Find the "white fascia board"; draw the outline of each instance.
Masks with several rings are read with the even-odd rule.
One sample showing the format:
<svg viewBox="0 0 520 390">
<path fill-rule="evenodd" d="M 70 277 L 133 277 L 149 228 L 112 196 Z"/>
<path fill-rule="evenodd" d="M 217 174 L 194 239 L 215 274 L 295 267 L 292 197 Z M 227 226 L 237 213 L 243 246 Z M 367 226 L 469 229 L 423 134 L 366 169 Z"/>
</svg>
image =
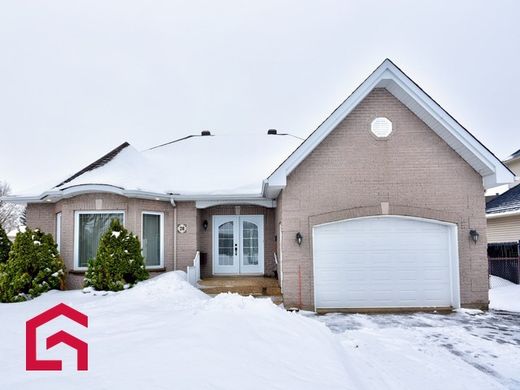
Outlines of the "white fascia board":
<svg viewBox="0 0 520 390">
<path fill-rule="evenodd" d="M 109 193 L 131 198 L 149 199 L 150 200 L 175 202 L 176 201 L 198 201 L 235 203 L 264 205 L 266 207 L 275 207 L 275 203 L 272 199 L 263 197 L 261 194 L 209 195 L 205 194 L 192 194 L 188 195 L 164 193 L 160 193 L 138 190 L 131 190 L 109 185 L 99 184 L 89 184 L 69 187 L 61 190 L 50 190 L 36 196 L 9 196 L 3 197 L 0 199 L 13 203 L 54 203 L 60 200 L 84 194 L 95 193 Z"/>
<path fill-rule="evenodd" d="M 412 98 L 422 109 L 442 126 L 464 147 L 475 156 L 482 165 L 481 167 L 474 167 L 485 179 L 483 183 L 486 189 L 494 186 L 513 182 L 514 176 L 502 163 L 441 107 L 387 58 L 311 135 L 310 135 L 291 156 L 284 161 L 267 180 L 267 185 L 264 190 L 264 195 L 269 193 L 270 186 L 286 185 L 279 175 L 288 176 L 345 118 L 374 88 L 383 87 L 388 89 L 392 93 L 390 88 L 392 83 Z"/>
<path fill-rule="evenodd" d="M 239 199 L 231 200 L 197 200 L 195 203 L 197 209 L 203 209 L 215 206 L 222 205 L 253 205 L 260 206 L 268 208 L 276 208 L 276 201 L 272 199 L 258 199 L 247 199 L 237 200 Z"/>
<path fill-rule="evenodd" d="M 515 216 L 520 216 L 520 210 L 515 210 L 513 211 L 504 212 L 492 213 L 486 214 L 486 218 L 489 219 L 493 219 L 506 217 Z"/>
<path fill-rule="evenodd" d="M 2 198 L 2 200 L 13 203 L 47 203 L 45 202 L 54 203 L 60 200 L 84 194 L 95 193 L 108 193 L 115 194 L 131 198 L 138 198 L 163 201 L 171 201 L 171 196 L 167 194 L 135 190 L 127 190 L 117 187 L 109 185 L 90 184 L 88 185 L 80 185 L 67 188 L 60 190 L 54 190 L 46 191 L 39 195 L 35 196 L 11 196 Z"/>
<path fill-rule="evenodd" d="M 3 201 L 8 203 L 19 204 L 23 204 L 32 203 L 40 201 L 40 197 L 30 196 L 2 196 L 1 198 L 0 196 L 0 201 Z"/>
<path fill-rule="evenodd" d="M 371 75 L 318 127 L 295 151 L 268 179 L 269 185 L 271 185 L 271 180 L 274 179 L 274 185 L 285 185 L 287 176 L 321 143 L 341 122 L 375 87 L 385 69 L 381 66 Z M 282 180 L 279 176 L 283 174 L 286 177 Z"/>
<path fill-rule="evenodd" d="M 510 183 L 514 181 L 514 176 L 504 165 L 500 160 L 491 153 L 474 137 L 456 121 L 430 97 L 394 65 L 390 61 L 389 65 L 392 69 L 392 75 L 391 80 L 400 88 L 417 102 L 429 115 L 446 129 L 456 138 L 458 142 L 470 151 L 487 169 L 487 175 L 483 174 L 485 189 L 490 188 L 497 185 Z M 478 171 L 477 167 L 472 167 Z M 466 157 L 461 155 L 462 159 Z"/>
</svg>

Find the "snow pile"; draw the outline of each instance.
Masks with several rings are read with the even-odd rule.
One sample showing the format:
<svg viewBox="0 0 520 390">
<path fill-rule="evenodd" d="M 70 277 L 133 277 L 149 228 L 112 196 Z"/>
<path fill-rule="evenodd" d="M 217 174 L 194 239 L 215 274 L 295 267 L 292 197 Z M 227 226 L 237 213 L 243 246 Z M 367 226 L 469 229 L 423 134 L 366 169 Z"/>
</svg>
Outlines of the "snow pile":
<svg viewBox="0 0 520 390">
<path fill-rule="evenodd" d="M 505 279 L 492 275 L 489 276 L 490 285 L 490 289 L 492 289 L 514 285 L 515 284 Z"/>
<path fill-rule="evenodd" d="M 359 389 L 355 379 L 348 371 L 350 365 L 341 346 L 325 325 L 297 314 L 284 311 L 268 300 L 224 294 L 212 299 L 187 283 L 182 272 L 174 272 L 140 283 L 135 288 L 104 296 L 84 293 L 80 291 L 50 292 L 32 301 L 20 304 L 0 304 L 0 318 L 10 318 L 0 323 L 1 367 L 0 388 L 42 389 L 59 388 L 125 389 L 315 389 Z M 38 352 L 39 358 L 64 359 L 64 372 L 26 372 L 24 367 L 25 345 L 25 320 L 61 302 L 65 303 L 89 315 L 89 329 L 82 329 L 63 318 L 58 319 L 40 329 L 37 335 L 41 345 L 46 337 L 62 328 L 89 342 L 90 360 L 89 371 L 78 373 L 75 369 L 75 354 L 66 346 L 58 346 L 47 352 L 42 345 Z"/>
<path fill-rule="evenodd" d="M 489 291 L 490 305 L 490 309 L 501 310 L 516 312 L 520 312 L 520 285 L 517 285 L 506 280 L 495 276 L 490 276 L 490 285 L 491 287 Z"/>
</svg>

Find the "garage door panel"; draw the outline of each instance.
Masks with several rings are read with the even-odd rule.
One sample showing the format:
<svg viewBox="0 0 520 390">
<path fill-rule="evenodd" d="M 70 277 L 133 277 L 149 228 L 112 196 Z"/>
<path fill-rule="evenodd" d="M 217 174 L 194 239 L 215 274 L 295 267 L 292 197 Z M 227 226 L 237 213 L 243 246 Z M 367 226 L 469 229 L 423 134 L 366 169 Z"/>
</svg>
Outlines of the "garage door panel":
<svg viewBox="0 0 520 390">
<path fill-rule="evenodd" d="M 373 217 L 346 221 L 320 226 L 314 228 L 314 254 L 316 307 L 321 308 L 406 307 L 451 306 L 452 302 L 451 285 L 451 263 L 450 230 L 448 225 L 427 221 L 397 217 Z"/>
</svg>

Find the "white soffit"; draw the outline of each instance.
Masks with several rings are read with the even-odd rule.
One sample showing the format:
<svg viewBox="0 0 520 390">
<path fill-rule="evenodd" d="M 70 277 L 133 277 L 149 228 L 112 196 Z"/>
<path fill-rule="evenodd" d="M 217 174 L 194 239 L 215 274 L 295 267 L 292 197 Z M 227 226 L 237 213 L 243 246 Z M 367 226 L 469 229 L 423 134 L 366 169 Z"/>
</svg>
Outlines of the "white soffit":
<svg viewBox="0 0 520 390">
<path fill-rule="evenodd" d="M 501 184 L 514 182 L 514 175 L 507 167 L 472 135 L 457 122 L 394 64 L 387 58 L 306 140 L 267 180 L 266 191 L 268 195 L 272 195 L 285 186 L 287 176 L 316 148 L 367 95 L 375 88 L 383 88 L 387 90 L 420 118 L 471 166 L 483 177 L 483 184 L 486 189 Z"/>
</svg>

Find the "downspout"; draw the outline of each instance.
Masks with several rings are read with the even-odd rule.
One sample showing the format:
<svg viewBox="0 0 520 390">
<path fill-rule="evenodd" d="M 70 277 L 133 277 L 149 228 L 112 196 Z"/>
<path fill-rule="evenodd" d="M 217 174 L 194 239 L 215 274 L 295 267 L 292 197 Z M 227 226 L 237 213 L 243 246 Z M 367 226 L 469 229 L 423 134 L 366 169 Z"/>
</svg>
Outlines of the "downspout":
<svg viewBox="0 0 520 390">
<path fill-rule="evenodd" d="M 175 202 L 173 197 L 174 196 L 170 197 L 170 202 L 173 208 L 173 270 L 176 271 L 177 269 L 177 216 L 177 211 Z"/>
</svg>

